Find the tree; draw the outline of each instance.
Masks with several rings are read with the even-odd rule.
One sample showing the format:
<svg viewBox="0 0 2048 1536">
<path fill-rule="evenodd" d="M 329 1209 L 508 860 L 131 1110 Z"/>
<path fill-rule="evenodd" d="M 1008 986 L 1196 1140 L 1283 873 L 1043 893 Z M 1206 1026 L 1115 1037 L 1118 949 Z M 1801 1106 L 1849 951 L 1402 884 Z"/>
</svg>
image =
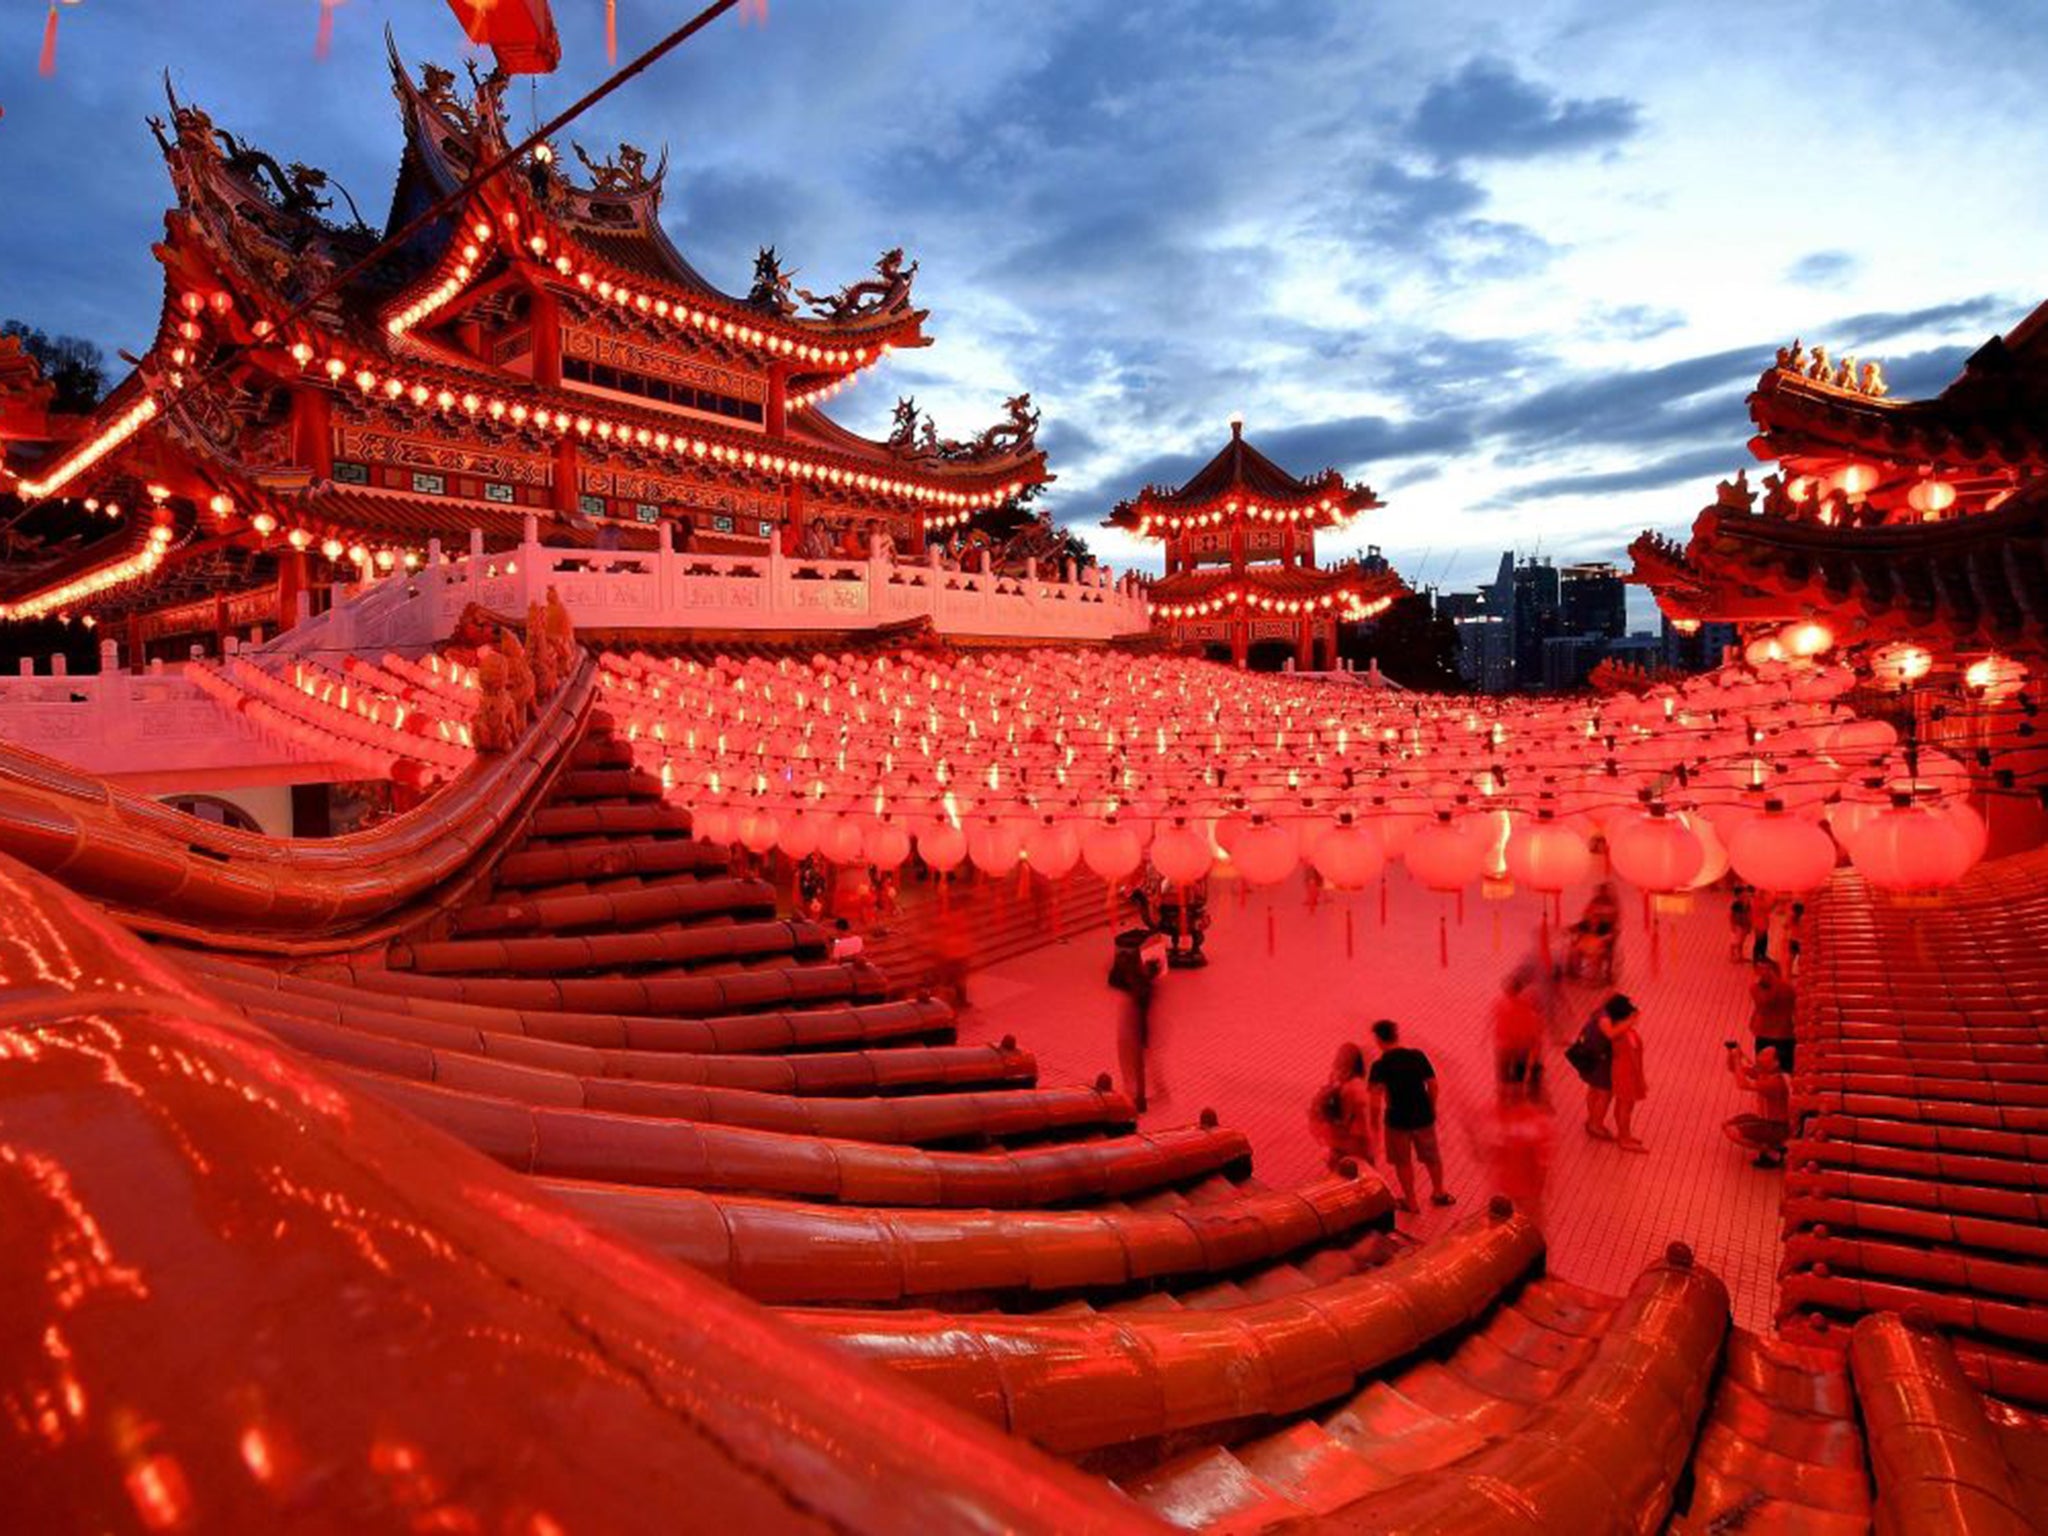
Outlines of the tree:
<svg viewBox="0 0 2048 1536">
<path fill-rule="evenodd" d="M 19 338 L 23 351 L 38 364 L 45 380 L 55 387 L 51 407 L 59 412 L 82 413 L 96 405 L 108 389 L 104 355 L 93 342 L 67 335 L 53 336 L 18 319 L 0 323 L 0 335 Z"/>
<path fill-rule="evenodd" d="M 1376 658 L 1383 674 L 1405 687 L 1419 691 L 1462 692 L 1468 687 L 1458 673 L 1459 638 L 1455 625 L 1445 616 L 1435 613 L 1426 595 L 1411 593 L 1400 598 L 1373 622 L 1346 629 L 1340 641 L 1340 652 L 1360 665 Z"/>
</svg>

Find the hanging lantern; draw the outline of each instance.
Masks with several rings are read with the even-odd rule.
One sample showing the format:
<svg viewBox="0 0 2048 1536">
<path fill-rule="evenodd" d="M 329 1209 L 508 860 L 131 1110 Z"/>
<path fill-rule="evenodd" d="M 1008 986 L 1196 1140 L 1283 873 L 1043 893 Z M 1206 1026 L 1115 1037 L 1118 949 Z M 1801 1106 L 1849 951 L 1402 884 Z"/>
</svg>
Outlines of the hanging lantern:
<svg viewBox="0 0 2048 1536">
<path fill-rule="evenodd" d="M 1062 879 L 1074 869 L 1081 856 L 1080 839 L 1073 825 L 1046 815 L 1026 836 L 1023 847 L 1024 857 L 1033 870 L 1049 879 Z"/>
<path fill-rule="evenodd" d="M 560 63 L 561 48 L 547 0 L 496 0 L 480 5 L 477 0 L 448 0 L 451 8 L 471 42 L 491 48 L 500 68 L 508 75 L 551 73 Z"/>
<path fill-rule="evenodd" d="M 1356 824 L 1347 813 L 1335 826 L 1318 840 L 1311 854 L 1311 862 L 1325 883 L 1336 890 L 1360 890 L 1378 878 L 1385 866 L 1386 856 L 1378 834 L 1372 827 Z"/>
<path fill-rule="evenodd" d="M 918 835 L 916 840 L 918 856 L 931 870 L 945 872 L 956 868 L 968 855 L 966 835 L 949 821 L 941 821 Z"/>
<path fill-rule="evenodd" d="M 911 849 L 911 837 L 907 830 L 893 819 L 885 818 L 876 821 L 865 832 L 865 854 L 868 863 L 884 870 L 895 870 L 908 859 Z"/>
<path fill-rule="evenodd" d="M 1896 745 L 1899 734 L 1889 722 L 1875 719 L 1856 719 L 1837 727 L 1824 738 L 1823 749 L 1825 757 L 1837 767 L 1845 769 L 1882 757 Z"/>
<path fill-rule="evenodd" d="M 1975 851 L 1967 831 L 1952 814 L 1914 803 L 1907 795 L 1895 796 L 1892 805 L 1866 820 L 1848 845 L 1849 858 L 1868 883 L 1877 889 L 1903 895 L 1929 894 L 1955 885 L 1975 862 Z"/>
<path fill-rule="evenodd" d="M 1990 655 L 1971 663 L 1964 673 L 1965 686 L 1988 703 L 2004 702 L 2016 696 L 2025 689 L 2029 672 L 2023 663 L 1997 655 Z"/>
<path fill-rule="evenodd" d="M 1828 484 L 1853 499 L 1866 495 L 1878 482 L 1879 476 L 1877 470 L 1871 465 L 1853 462 L 1843 466 L 1828 477 Z"/>
<path fill-rule="evenodd" d="M 1547 810 L 1539 811 L 1535 820 L 1522 822 L 1510 835 L 1505 850 L 1506 870 L 1515 882 L 1540 892 L 1555 893 L 1591 879 L 1595 860 L 1584 839 Z"/>
<path fill-rule="evenodd" d="M 1788 627 L 1776 637 L 1780 648 L 1785 657 L 1808 659 L 1824 654 L 1834 646 L 1833 632 L 1825 624 L 1809 621 Z"/>
<path fill-rule="evenodd" d="M 1213 855 L 1208 838 L 1195 831 L 1184 822 L 1178 821 L 1154 837 L 1150 853 L 1153 864 L 1163 879 L 1175 885 L 1189 885 L 1203 878 L 1211 867 Z"/>
<path fill-rule="evenodd" d="M 1947 481 L 1931 478 L 1916 483 L 1908 493 L 1908 504 L 1926 520 L 1935 520 L 1956 503 L 1957 495 L 1955 487 Z"/>
<path fill-rule="evenodd" d="M 1022 853 L 1023 841 L 1019 828 L 1007 819 L 990 817 L 979 819 L 969 832 L 967 841 L 969 861 L 979 870 L 987 875 L 1001 875 L 1013 871 Z"/>
<path fill-rule="evenodd" d="M 1608 831 L 1609 855 L 1615 872 L 1652 896 L 1684 890 L 1697 876 L 1705 861 L 1705 850 L 1696 834 L 1681 821 L 1670 816 L 1661 803 L 1653 803 L 1644 811 L 1630 817 L 1610 820 Z"/>
<path fill-rule="evenodd" d="M 819 839 L 818 850 L 823 857 L 834 864 L 849 865 L 862 862 L 865 854 L 865 841 L 860 823 L 850 816 L 835 816 L 823 830 Z"/>
<path fill-rule="evenodd" d="M 735 817 L 727 808 L 715 802 L 694 809 L 692 813 L 692 837 L 698 841 L 715 845 L 729 844 L 735 837 Z"/>
<path fill-rule="evenodd" d="M 1908 688 L 1926 676 L 1932 668 L 1932 657 L 1926 649 L 1910 642 L 1898 642 L 1880 649 L 1871 658 L 1871 678 L 1880 686 L 1895 690 Z"/>
<path fill-rule="evenodd" d="M 1725 843 L 1712 821 L 1697 809 L 1673 813 L 1676 820 L 1698 839 L 1702 848 L 1702 861 L 1700 869 L 1686 885 L 1686 890 L 1697 891 L 1711 887 L 1728 872 L 1729 861 Z"/>
<path fill-rule="evenodd" d="M 1261 887 L 1278 884 L 1294 872 L 1299 858 L 1298 842 L 1292 830 L 1283 824 L 1255 817 L 1251 825 L 1239 839 L 1232 860 L 1249 886 Z"/>
<path fill-rule="evenodd" d="M 1118 824 L 1113 818 L 1089 829 L 1081 840 L 1081 856 L 1084 863 L 1098 878 L 1113 884 L 1129 877 L 1140 865 L 1144 852 L 1138 835 L 1128 827 Z"/>
<path fill-rule="evenodd" d="M 1728 847 L 1730 865 L 1737 877 L 1758 889 L 1776 894 L 1794 895 L 1812 891 L 1826 882 L 1837 864 L 1837 848 L 1832 838 L 1817 823 L 1786 811 L 1774 800 L 1761 815 L 1751 818 L 1733 834 Z"/>
<path fill-rule="evenodd" d="M 779 819 L 771 812 L 754 806 L 744 811 L 739 815 L 735 829 L 738 841 L 754 854 L 764 854 L 776 846 L 780 831 Z"/>
<path fill-rule="evenodd" d="M 1464 828 L 1453 823 L 1448 812 L 1439 812 L 1436 818 L 1416 830 L 1408 842 L 1404 858 L 1410 873 L 1428 889 L 1440 892 L 1457 891 L 1480 879 L 1485 869 L 1487 848 Z"/>
<path fill-rule="evenodd" d="M 776 846 L 782 854 L 793 861 L 800 861 L 816 850 L 820 829 L 818 821 L 811 813 L 805 812 L 783 818 L 777 835 Z"/>
</svg>

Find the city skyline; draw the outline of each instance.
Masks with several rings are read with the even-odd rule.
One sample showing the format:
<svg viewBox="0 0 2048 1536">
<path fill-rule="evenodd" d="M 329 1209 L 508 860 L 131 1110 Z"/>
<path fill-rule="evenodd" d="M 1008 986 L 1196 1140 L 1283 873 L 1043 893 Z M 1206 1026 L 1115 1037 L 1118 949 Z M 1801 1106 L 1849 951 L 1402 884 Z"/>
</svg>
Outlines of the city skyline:
<svg viewBox="0 0 2048 1536">
<path fill-rule="evenodd" d="M 680 247 L 725 287 L 742 289 L 755 246 L 775 243 L 808 281 L 843 282 L 899 242 L 921 261 L 918 296 L 940 316 L 932 349 L 898 357 L 832 407 L 856 430 L 877 431 L 897 394 L 914 394 L 956 432 L 983 425 L 1018 388 L 1037 396 L 1056 472 L 1046 505 L 1120 566 L 1147 553 L 1096 525 L 1112 503 L 1149 481 L 1178 479 L 1213 453 L 1237 409 L 1260 448 L 1299 473 L 1334 464 L 1387 498 L 1330 556 L 1378 544 L 1413 583 L 1457 590 L 1483 581 L 1502 549 L 1614 560 L 1642 526 L 1678 533 L 1744 457 L 1743 393 L 1792 335 L 1884 359 L 1897 394 L 1935 392 L 1973 348 L 2023 315 L 2039 212 L 2000 196 L 2011 167 L 2048 144 L 2025 104 L 2048 49 L 2048 28 L 2013 6 L 1859 7 L 1856 25 L 1750 7 L 1648 6 L 1617 26 L 1588 6 L 1486 7 L 1423 21 L 1301 6 L 1047 5 L 1019 28 L 996 6 L 865 6 L 854 29 L 828 7 L 778 0 L 767 28 L 721 24 L 604 107 L 573 136 L 596 148 L 617 136 L 673 151 L 666 219 Z M 170 191 L 141 118 L 163 107 L 159 75 L 277 157 L 324 166 L 379 224 L 397 151 L 380 29 L 412 60 L 463 56 L 446 8 L 357 2 L 336 12 L 333 56 L 313 59 L 313 8 L 238 5 L 236 26 L 205 34 L 161 16 L 67 9 L 56 77 L 36 79 L 31 37 L 0 55 L 0 196 L 42 212 L 0 231 L 0 313 L 132 352 L 153 329 L 160 287 L 149 249 Z M 598 7 L 565 14 L 566 71 L 511 96 L 516 121 L 557 108 L 604 73 Z M 1937 173 L 1962 223 L 1885 219 Z M 621 52 L 646 45 L 678 12 L 624 0 Z M 1814 84 L 1813 61 L 1848 56 L 1858 64 Z M 84 143 L 98 170 L 85 180 L 64 169 Z M 1966 237 L 1994 209 L 1999 240 Z M 1968 77 L 1966 100 L 1925 86 Z"/>
</svg>

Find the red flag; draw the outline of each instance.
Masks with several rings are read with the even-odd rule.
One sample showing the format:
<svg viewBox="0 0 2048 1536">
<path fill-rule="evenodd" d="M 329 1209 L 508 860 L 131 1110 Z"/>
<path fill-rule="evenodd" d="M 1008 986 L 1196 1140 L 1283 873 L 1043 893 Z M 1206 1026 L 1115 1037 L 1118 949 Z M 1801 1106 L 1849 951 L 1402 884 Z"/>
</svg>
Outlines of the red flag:
<svg viewBox="0 0 2048 1536">
<path fill-rule="evenodd" d="M 55 74 L 58 24 L 58 0 L 51 0 L 46 19 L 38 68 L 40 76 L 49 77 Z"/>
</svg>

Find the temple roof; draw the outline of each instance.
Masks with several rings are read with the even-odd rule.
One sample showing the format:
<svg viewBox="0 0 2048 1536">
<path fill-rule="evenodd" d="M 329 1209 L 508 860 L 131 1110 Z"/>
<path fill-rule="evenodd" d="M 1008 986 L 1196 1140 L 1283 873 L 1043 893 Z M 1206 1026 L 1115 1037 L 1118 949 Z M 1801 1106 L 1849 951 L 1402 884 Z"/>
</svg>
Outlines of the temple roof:
<svg viewBox="0 0 2048 1536">
<path fill-rule="evenodd" d="M 1301 566 L 1260 566 L 1236 573 L 1226 568 L 1175 573 L 1152 583 L 1146 592 L 1156 614 L 1169 618 L 1185 616 L 1196 610 L 1214 611 L 1235 606 L 1271 607 L 1291 612 L 1314 608 L 1331 610 L 1336 617 L 1356 617 L 1355 609 L 1377 605 L 1380 609 L 1409 590 L 1403 579 L 1391 571 L 1369 572 L 1353 565 L 1323 569 Z"/>
<path fill-rule="evenodd" d="M 1384 505 L 1367 486 L 1347 484 L 1334 467 L 1306 480 L 1295 477 L 1251 445 L 1244 437 L 1241 420 L 1233 419 L 1231 439 L 1213 458 L 1179 487 L 1148 486 L 1132 499 L 1116 505 L 1104 525 L 1133 530 L 1144 536 L 1163 524 L 1169 530 L 1181 519 L 1237 508 L 1255 516 L 1262 512 L 1293 514 L 1288 521 L 1306 521 L 1315 526 L 1339 526 L 1360 512 Z"/>
</svg>

